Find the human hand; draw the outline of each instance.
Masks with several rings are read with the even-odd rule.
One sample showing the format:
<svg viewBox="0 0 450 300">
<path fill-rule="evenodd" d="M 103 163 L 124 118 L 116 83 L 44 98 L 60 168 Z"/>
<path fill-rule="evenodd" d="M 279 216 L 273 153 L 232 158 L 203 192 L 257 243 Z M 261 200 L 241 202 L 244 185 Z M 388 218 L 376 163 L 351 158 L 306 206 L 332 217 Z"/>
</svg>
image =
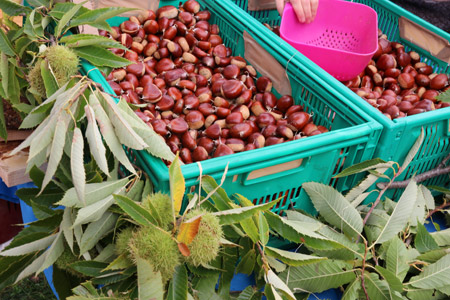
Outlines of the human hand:
<svg viewBox="0 0 450 300">
<path fill-rule="evenodd" d="M 318 6 L 318 0 L 289 0 L 293 7 L 298 19 L 302 23 L 309 23 L 313 21 L 316 15 Z M 285 0 L 276 0 L 277 9 L 281 16 L 284 9 Z"/>
</svg>

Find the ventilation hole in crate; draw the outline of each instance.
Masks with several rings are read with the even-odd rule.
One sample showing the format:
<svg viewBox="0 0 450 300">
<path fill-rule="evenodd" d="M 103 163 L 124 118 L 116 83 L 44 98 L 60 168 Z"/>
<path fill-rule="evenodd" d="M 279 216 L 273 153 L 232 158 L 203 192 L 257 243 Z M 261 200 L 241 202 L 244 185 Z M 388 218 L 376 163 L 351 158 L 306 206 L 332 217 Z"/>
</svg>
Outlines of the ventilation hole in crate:
<svg viewBox="0 0 450 300">
<path fill-rule="evenodd" d="M 236 182 L 238 178 L 238 175 L 237 174 L 233 176 L 233 178 L 232 182 Z"/>
</svg>

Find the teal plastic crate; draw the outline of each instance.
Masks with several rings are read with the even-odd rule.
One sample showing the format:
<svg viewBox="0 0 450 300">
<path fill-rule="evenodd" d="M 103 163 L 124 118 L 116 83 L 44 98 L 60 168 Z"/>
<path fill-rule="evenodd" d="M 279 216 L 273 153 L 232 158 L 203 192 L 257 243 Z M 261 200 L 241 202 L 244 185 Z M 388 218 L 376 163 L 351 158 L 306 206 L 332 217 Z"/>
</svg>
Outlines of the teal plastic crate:
<svg viewBox="0 0 450 300">
<path fill-rule="evenodd" d="M 376 149 L 374 157 L 395 161 L 402 163 L 410 149 L 418 137 L 423 126 L 425 133 L 425 137 L 422 147 L 407 169 L 396 179 L 399 181 L 435 168 L 450 151 L 450 107 L 394 120 L 389 120 L 380 112 L 296 50 L 262 24 L 280 25 L 281 18 L 276 10 L 248 11 L 248 0 L 221 0 L 220 2 L 224 9 L 231 11 L 239 11 L 239 18 L 251 23 L 256 28 L 259 35 L 265 37 L 268 43 L 275 45 L 288 56 L 292 58 L 291 63 L 307 68 L 328 83 L 336 91 L 366 112 L 383 126 L 383 131 Z M 450 74 L 450 68 L 449 64 L 436 58 L 428 51 L 419 47 L 400 37 L 399 24 L 399 19 L 404 18 L 438 35 L 450 43 L 450 34 L 429 23 L 391 2 L 386 0 L 356 0 L 355 2 L 370 6 L 377 12 L 379 28 L 386 34 L 389 40 L 402 43 L 407 51 L 413 50 L 419 53 L 423 61 L 432 66 L 435 72 Z M 445 187 L 450 187 L 450 178 L 447 174 L 422 182 L 426 185 L 435 185 Z M 389 191 L 386 195 L 394 199 L 398 199 L 403 190 Z"/>
<path fill-rule="evenodd" d="M 309 198 L 301 186 L 303 182 L 315 181 L 333 185 L 340 189 L 347 189 L 360 179 L 358 175 L 337 180 L 331 178 L 344 168 L 356 163 L 372 158 L 382 129 L 380 124 L 332 89 L 329 85 L 309 71 L 289 62 L 290 58 L 255 33 L 249 22 L 236 20 L 237 14 L 230 13 L 214 1 L 199 1 L 203 8 L 209 10 L 212 16 L 210 22 L 219 25 L 221 34 L 225 44 L 233 50 L 233 55 L 244 56 L 244 47 L 243 32 L 246 31 L 283 66 L 288 66 L 286 72 L 292 85 L 292 94 L 297 104 L 302 104 L 308 112 L 314 113 L 314 123 L 330 128 L 331 132 L 277 145 L 207 160 L 201 162 L 201 170 L 197 163 L 181 166 L 188 190 L 197 187 L 199 175 L 209 174 L 219 182 L 228 163 L 228 171 L 223 186 L 229 195 L 239 193 L 259 204 L 283 197 L 274 209 L 275 213 L 290 208 L 300 208 L 313 213 L 313 208 Z M 160 160 L 143 151 L 129 150 L 129 156 L 135 159 L 136 164 L 146 172 L 158 190 L 169 191 L 169 178 L 167 166 Z M 83 68 L 90 78 L 103 85 L 106 90 L 113 93 L 100 72 L 85 62 Z M 125 19 L 114 18 L 109 21 L 111 25 L 118 25 Z M 180 1 L 163 1 L 163 5 L 178 5 Z"/>
</svg>

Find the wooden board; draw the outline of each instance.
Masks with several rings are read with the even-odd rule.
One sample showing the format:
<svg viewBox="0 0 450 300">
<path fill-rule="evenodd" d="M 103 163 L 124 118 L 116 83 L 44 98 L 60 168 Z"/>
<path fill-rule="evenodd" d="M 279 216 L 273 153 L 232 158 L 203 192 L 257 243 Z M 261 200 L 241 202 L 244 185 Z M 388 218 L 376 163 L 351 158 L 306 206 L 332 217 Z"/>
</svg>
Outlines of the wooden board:
<svg viewBox="0 0 450 300">
<path fill-rule="evenodd" d="M 29 182 L 31 181 L 29 176 L 25 173 L 26 169 L 26 164 L 28 157 L 28 151 L 21 151 L 16 155 L 12 157 L 7 157 L 7 154 L 21 143 L 17 140 L 16 142 L 0 143 L 0 176 L 5 184 L 9 187 Z"/>
<path fill-rule="evenodd" d="M 26 139 L 32 132 L 32 130 L 7 130 L 7 136 L 8 142 L 17 141 L 22 141 Z M 4 142 L 4 138 L 3 140 L 0 136 L 0 142 Z"/>
</svg>

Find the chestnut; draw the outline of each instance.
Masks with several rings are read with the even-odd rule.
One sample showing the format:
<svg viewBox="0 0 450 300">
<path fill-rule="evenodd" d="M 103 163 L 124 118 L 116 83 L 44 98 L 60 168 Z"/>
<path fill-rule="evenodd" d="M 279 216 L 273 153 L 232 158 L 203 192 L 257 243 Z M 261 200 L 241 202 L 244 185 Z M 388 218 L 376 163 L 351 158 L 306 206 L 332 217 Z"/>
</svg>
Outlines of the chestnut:
<svg viewBox="0 0 450 300">
<path fill-rule="evenodd" d="M 299 131 L 308 123 L 310 119 L 310 115 L 307 113 L 302 111 L 300 112 L 296 112 L 289 115 L 288 120 L 288 125 L 291 129 L 295 131 Z"/>
<path fill-rule="evenodd" d="M 217 147 L 214 153 L 213 157 L 219 157 L 227 155 L 233 154 L 234 152 L 230 147 L 222 143 L 220 143 Z"/>
</svg>

